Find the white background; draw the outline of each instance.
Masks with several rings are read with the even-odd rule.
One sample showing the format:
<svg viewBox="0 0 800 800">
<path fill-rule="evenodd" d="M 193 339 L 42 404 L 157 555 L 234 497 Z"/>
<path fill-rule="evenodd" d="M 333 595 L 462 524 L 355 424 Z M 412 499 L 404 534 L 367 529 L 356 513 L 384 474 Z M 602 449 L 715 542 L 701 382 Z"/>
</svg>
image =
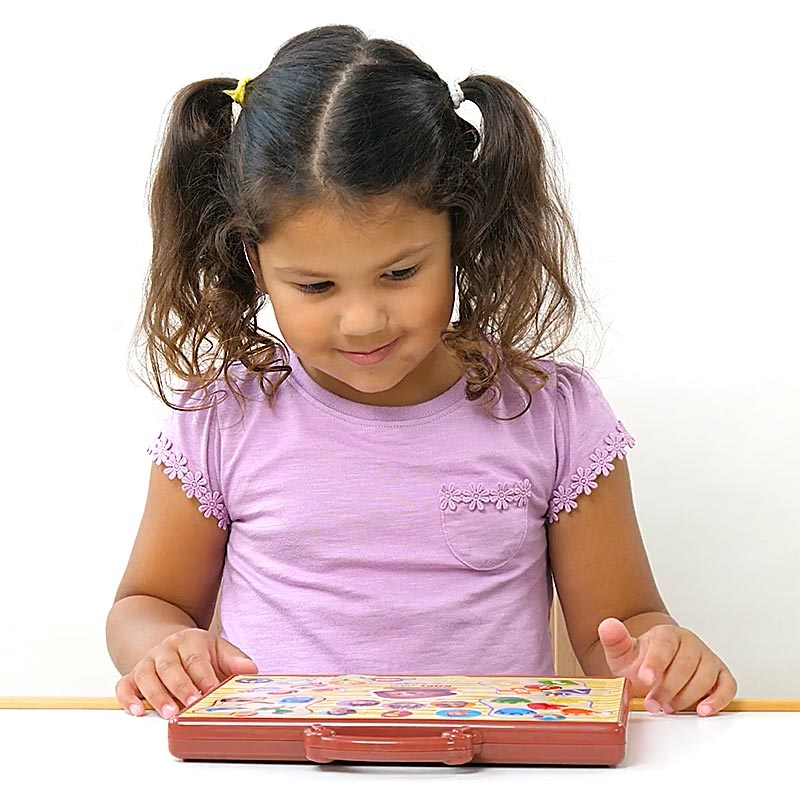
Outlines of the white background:
<svg viewBox="0 0 800 800">
<path fill-rule="evenodd" d="M 127 355 L 149 256 L 146 186 L 162 121 L 173 93 L 196 79 L 259 74 L 285 39 L 319 24 L 347 23 L 408 45 L 448 80 L 480 72 L 496 74 L 520 88 L 545 117 L 556 136 L 583 258 L 585 281 L 601 324 L 581 327 L 575 337 L 611 405 L 638 442 L 629 455 L 638 519 L 662 594 L 675 618 L 698 633 L 727 660 L 739 680 L 741 696 L 800 696 L 800 550 L 796 512 L 798 442 L 797 377 L 798 61 L 792 2 L 607 2 L 378 3 L 152 2 L 123 4 L 34 2 L 2 12 L 2 201 L 3 280 L 0 292 L 3 356 L 2 545 L 0 694 L 112 695 L 117 675 L 105 651 L 104 622 L 138 527 L 150 464 L 146 450 L 163 410 L 127 372 Z"/>
</svg>

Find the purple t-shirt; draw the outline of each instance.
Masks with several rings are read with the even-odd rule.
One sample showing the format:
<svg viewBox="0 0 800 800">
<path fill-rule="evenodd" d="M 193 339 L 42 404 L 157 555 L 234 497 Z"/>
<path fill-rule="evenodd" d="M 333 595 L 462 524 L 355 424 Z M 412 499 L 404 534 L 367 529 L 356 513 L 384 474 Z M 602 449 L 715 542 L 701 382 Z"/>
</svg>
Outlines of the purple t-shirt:
<svg viewBox="0 0 800 800">
<path fill-rule="evenodd" d="M 222 635 L 250 656 L 263 674 L 311 673 L 553 675 L 549 615 L 553 587 L 547 559 L 547 523 L 572 510 L 634 442 L 587 371 L 545 358 L 537 362 L 551 375 L 545 386 L 533 394 L 531 408 L 517 420 L 494 421 L 478 402 L 465 399 L 465 377 L 437 397 L 414 406 L 380 407 L 349 401 L 317 385 L 290 350 L 292 373 L 279 388 L 272 409 L 253 378 L 236 373 L 247 402 L 241 403 L 220 383 L 222 401 L 210 410 L 172 411 L 148 452 L 197 504 L 199 513 L 219 519 L 220 535 L 228 537 L 220 600 Z M 503 396 L 493 413 L 508 418 L 523 408 L 525 397 L 507 375 L 503 375 Z"/>
</svg>

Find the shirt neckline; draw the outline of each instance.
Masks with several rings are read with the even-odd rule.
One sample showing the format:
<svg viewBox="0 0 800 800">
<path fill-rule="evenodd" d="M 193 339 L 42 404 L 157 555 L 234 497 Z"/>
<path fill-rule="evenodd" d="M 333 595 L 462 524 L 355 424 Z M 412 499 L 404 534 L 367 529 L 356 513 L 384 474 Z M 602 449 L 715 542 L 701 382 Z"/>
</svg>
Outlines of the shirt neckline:
<svg viewBox="0 0 800 800">
<path fill-rule="evenodd" d="M 303 394 L 317 404 L 350 418 L 385 422 L 419 420 L 435 416 L 455 405 L 466 397 L 466 376 L 462 375 L 456 383 L 434 398 L 414 405 L 398 406 L 381 406 L 362 403 L 344 398 L 320 386 L 307 372 L 294 352 L 287 347 L 291 372 L 287 379 Z"/>
</svg>

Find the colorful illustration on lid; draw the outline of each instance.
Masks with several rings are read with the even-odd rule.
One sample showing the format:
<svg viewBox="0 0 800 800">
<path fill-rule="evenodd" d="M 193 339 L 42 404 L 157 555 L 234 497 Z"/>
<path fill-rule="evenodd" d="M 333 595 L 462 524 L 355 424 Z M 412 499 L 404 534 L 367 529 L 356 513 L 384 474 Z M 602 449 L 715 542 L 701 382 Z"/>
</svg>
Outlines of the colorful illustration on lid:
<svg viewBox="0 0 800 800">
<path fill-rule="evenodd" d="M 448 687 L 432 687 L 422 686 L 418 688 L 412 687 L 400 689 L 377 691 L 373 692 L 376 696 L 384 698 L 403 699 L 424 699 L 429 698 L 455 695 L 457 692 Z"/>
<path fill-rule="evenodd" d="M 359 675 L 329 676 L 248 676 L 233 677 L 181 714 L 181 718 L 331 718 L 361 719 L 498 720 L 544 722 L 616 722 L 620 718 L 624 684 L 621 678 L 571 678 L 435 676 L 381 676 Z"/>
<path fill-rule="evenodd" d="M 480 683 L 495 689 L 500 688 L 510 695 L 530 695 L 531 693 L 549 696 L 576 696 L 592 694 L 594 696 L 598 696 L 604 693 L 613 694 L 617 691 L 613 688 L 596 685 L 596 681 L 590 686 L 586 680 L 574 679 L 539 679 L 535 678 L 517 679 L 504 677 L 496 680 L 484 681 Z"/>
<path fill-rule="evenodd" d="M 213 693 L 199 703 L 214 698 L 210 705 L 205 706 L 203 713 L 215 716 L 223 715 L 237 718 L 242 717 L 269 717 L 306 716 L 313 713 L 310 709 L 313 704 L 319 701 L 320 697 L 287 697 L 281 698 L 269 697 L 259 697 L 249 694 L 234 694 L 216 697 Z"/>
<path fill-rule="evenodd" d="M 458 708 L 451 709 L 440 709 L 435 712 L 435 716 L 450 719 L 460 719 L 471 718 L 481 716 L 482 712 L 476 709 Z"/>
</svg>

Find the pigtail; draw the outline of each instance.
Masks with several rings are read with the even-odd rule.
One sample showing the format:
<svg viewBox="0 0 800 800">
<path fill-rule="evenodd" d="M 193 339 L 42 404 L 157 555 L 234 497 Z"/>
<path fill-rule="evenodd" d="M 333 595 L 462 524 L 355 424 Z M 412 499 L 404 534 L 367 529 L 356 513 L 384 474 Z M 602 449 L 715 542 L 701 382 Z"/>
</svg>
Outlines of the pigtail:
<svg viewBox="0 0 800 800">
<path fill-rule="evenodd" d="M 263 376 L 264 352 L 274 355 L 274 339 L 257 327 L 256 314 L 262 299 L 241 250 L 241 223 L 223 190 L 233 122 L 232 101 L 222 90 L 235 88 L 236 82 L 225 77 L 191 83 L 176 94 L 171 106 L 149 192 L 149 213 L 152 232 L 152 255 L 137 333 L 145 343 L 143 360 L 154 390 L 169 407 L 177 408 L 168 397 L 175 388 L 168 384 L 168 377 L 205 387 L 223 373 L 230 386 L 227 369 L 237 359 Z"/>
<path fill-rule="evenodd" d="M 568 213 L 560 198 L 556 171 L 547 154 L 544 135 L 550 133 L 545 121 L 522 94 L 502 79 L 488 75 L 473 75 L 461 83 L 466 99 L 474 102 L 482 113 L 481 140 L 469 173 L 470 212 L 463 214 L 454 253 L 458 271 L 459 319 L 455 334 L 448 334 L 463 361 L 470 363 L 467 394 L 479 398 L 491 385 L 497 398 L 495 379 L 501 360 L 517 383 L 530 399 L 522 373 L 532 376 L 536 384 L 542 384 L 548 377 L 532 360 L 554 354 L 569 336 L 578 307 L 570 286 L 581 276 L 570 277 L 571 262 L 579 259 L 577 239 Z"/>
</svg>

